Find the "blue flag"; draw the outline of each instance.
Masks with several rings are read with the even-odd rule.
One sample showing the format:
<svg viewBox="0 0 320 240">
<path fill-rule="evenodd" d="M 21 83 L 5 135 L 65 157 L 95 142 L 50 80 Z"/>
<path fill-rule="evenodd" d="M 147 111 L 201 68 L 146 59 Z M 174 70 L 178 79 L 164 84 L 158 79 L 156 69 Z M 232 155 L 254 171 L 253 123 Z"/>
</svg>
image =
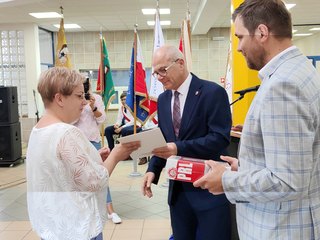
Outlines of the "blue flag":
<svg viewBox="0 0 320 240">
<path fill-rule="evenodd" d="M 134 49 L 132 49 L 131 65 L 130 70 L 130 75 L 129 86 L 126 100 L 126 104 L 130 112 L 134 117 L 134 94 L 136 98 L 136 113 L 137 121 L 139 121 L 141 125 L 144 125 L 148 117 L 149 113 L 149 103 L 147 89 L 145 79 L 145 71 L 142 64 L 142 58 L 140 44 L 138 37 L 137 40 L 137 55 L 136 66 L 134 66 Z M 134 67 L 136 67 L 136 88 L 134 92 Z"/>
</svg>

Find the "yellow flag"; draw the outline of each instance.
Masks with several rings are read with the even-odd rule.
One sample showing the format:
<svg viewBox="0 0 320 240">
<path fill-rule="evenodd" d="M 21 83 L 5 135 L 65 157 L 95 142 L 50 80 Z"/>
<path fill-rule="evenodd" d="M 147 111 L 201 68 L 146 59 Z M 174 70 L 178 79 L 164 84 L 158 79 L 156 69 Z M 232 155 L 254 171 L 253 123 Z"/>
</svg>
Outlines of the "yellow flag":
<svg viewBox="0 0 320 240">
<path fill-rule="evenodd" d="M 59 31 L 58 32 L 57 36 L 58 41 L 56 51 L 56 55 L 55 66 L 58 67 L 64 67 L 71 68 L 71 62 L 66 40 L 65 36 L 64 25 L 64 20 L 65 19 L 61 18 Z"/>
</svg>

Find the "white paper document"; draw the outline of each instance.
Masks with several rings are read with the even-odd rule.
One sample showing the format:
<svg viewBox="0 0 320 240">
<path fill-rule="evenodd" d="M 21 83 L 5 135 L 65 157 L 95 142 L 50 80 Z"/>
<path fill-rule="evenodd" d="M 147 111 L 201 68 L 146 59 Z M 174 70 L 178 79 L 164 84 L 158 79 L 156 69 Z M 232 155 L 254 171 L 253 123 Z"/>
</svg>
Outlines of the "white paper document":
<svg viewBox="0 0 320 240">
<path fill-rule="evenodd" d="M 119 138 L 118 137 L 118 141 L 121 143 L 125 143 L 133 141 L 140 141 L 141 143 L 141 147 L 135 151 L 130 154 L 132 155 L 130 155 L 132 159 L 136 159 L 149 156 L 153 154 L 151 153 L 153 149 L 166 146 L 166 142 L 164 138 L 160 129 L 161 128 L 155 128 L 150 130 L 149 130 Z"/>
</svg>

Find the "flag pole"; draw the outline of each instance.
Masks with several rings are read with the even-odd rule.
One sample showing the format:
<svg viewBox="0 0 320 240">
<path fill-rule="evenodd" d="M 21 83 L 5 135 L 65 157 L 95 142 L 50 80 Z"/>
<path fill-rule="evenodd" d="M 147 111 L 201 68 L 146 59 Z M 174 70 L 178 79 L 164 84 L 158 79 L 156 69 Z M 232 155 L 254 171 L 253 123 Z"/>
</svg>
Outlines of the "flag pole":
<svg viewBox="0 0 320 240">
<path fill-rule="evenodd" d="M 190 17 L 191 19 L 190 15 L 191 15 L 189 7 L 189 0 L 187 2 L 187 22 L 188 34 L 189 38 L 190 50 L 190 52 L 192 48 L 191 45 L 191 25 L 190 21 L 191 23 Z"/>
<path fill-rule="evenodd" d="M 137 57 L 137 30 L 138 24 L 135 24 L 134 27 L 134 74 L 133 87 L 134 97 L 133 95 L 134 103 L 134 134 L 136 134 L 136 128 L 137 116 L 136 109 L 137 111 L 136 102 L 136 79 Z"/>
<path fill-rule="evenodd" d="M 63 8 L 64 7 L 60 6 L 60 11 L 63 18 Z"/>
<path fill-rule="evenodd" d="M 100 94 L 103 99 L 104 89 L 103 82 L 105 81 L 104 78 L 103 59 L 104 61 L 103 50 L 102 33 L 102 29 L 100 26 L 100 35 L 99 33 L 100 41 L 100 69 L 99 73 L 101 81 L 100 82 Z M 100 129 L 101 137 L 101 146 L 104 147 L 104 125 L 102 122 L 101 127 L 101 131 Z M 107 109 L 106 107 L 105 111 L 105 113 Z"/>
<path fill-rule="evenodd" d="M 100 82 L 100 93 L 102 97 L 104 93 L 104 86 L 103 82 L 105 81 L 104 78 L 104 73 L 103 58 L 104 60 L 103 51 L 102 34 L 101 30 L 100 33 L 100 69 L 99 73 L 101 81 Z"/>
<path fill-rule="evenodd" d="M 133 84 L 133 91 L 134 97 L 133 95 L 134 106 L 133 104 L 134 109 L 133 113 L 134 121 L 134 133 L 132 134 L 136 134 L 136 126 L 137 118 L 136 93 L 136 74 L 137 56 L 137 30 L 138 24 L 135 24 L 134 27 L 134 66 L 133 75 L 134 73 Z M 138 177 L 142 174 L 137 171 L 137 160 L 139 159 L 133 159 L 133 172 L 131 173 L 130 174 L 131 177 Z"/>
</svg>

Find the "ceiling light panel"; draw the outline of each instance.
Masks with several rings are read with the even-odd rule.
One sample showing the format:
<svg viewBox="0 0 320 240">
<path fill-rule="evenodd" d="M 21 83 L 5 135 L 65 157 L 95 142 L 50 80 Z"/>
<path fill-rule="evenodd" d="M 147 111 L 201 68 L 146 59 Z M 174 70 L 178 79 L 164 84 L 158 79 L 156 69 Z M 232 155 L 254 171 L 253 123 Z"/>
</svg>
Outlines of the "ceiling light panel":
<svg viewBox="0 0 320 240">
<path fill-rule="evenodd" d="M 67 29 L 77 29 L 82 28 L 77 24 L 64 24 L 64 28 Z M 56 24 L 54 25 L 56 28 L 60 28 L 60 24 Z"/>
<path fill-rule="evenodd" d="M 42 18 L 61 18 L 62 16 L 62 15 L 56 12 L 39 12 L 37 13 L 29 13 L 29 15 L 33 16 L 33 17 L 41 19 Z"/>
<path fill-rule="evenodd" d="M 171 21 L 160 21 L 160 25 L 164 26 L 168 26 L 171 25 Z M 154 26 L 155 25 L 155 21 L 147 21 L 147 24 L 150 26 Z"/>
<path fill-rule="evenodd" d="M 311 33 L 301 33 L 297 34 L 292 35 L 294 36 L 309 36 L 313 34 Z"/>
<path fill-rule="evenodd" d="M 154 15 L 156 13 L 156 9 L 152 8 L 153 9 L 142 9 L 142 13 L 145 15 Z M 169 13 L 171 12 L 169 8 L 160 8 L 160 10 L 159 11 L 161 15 L 167 14 L 171 14 Z"/>
</svg>

